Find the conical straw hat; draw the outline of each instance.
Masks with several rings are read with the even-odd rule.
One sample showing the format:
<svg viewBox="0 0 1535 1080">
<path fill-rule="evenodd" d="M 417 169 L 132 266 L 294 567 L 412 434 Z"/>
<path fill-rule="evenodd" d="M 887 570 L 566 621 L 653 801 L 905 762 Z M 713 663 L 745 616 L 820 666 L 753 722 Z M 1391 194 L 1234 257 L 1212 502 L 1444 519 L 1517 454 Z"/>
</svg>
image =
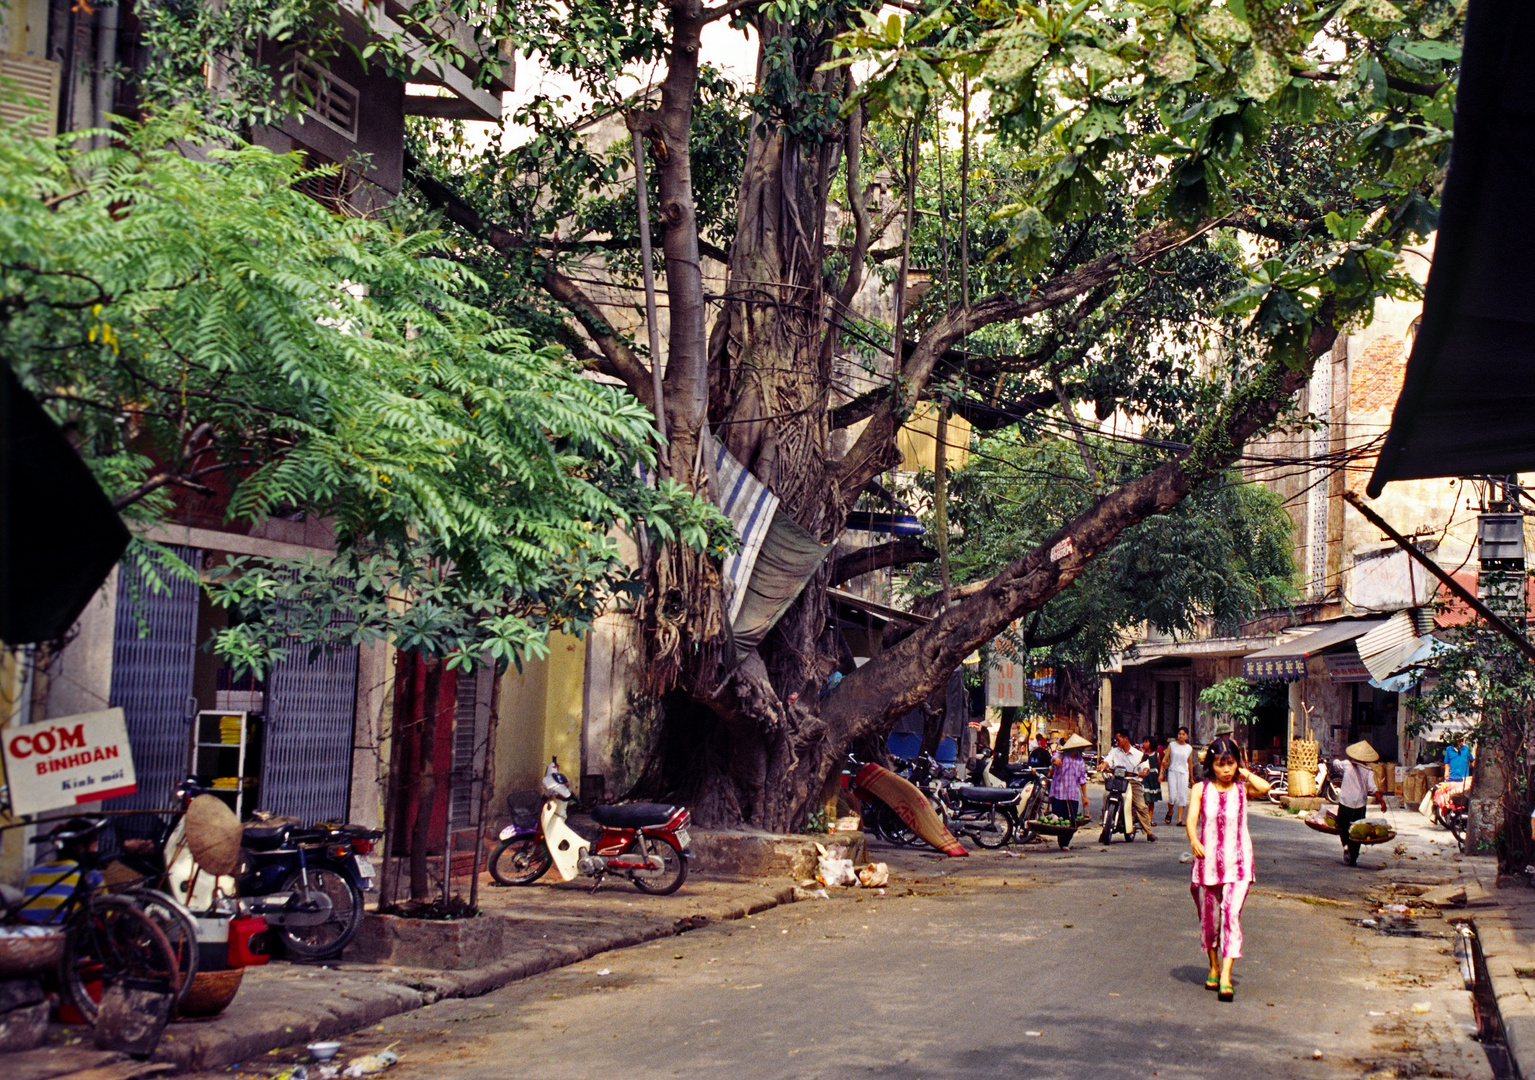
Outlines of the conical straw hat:
<svg viewBox="0 0 1535 1080">
<path fill-rule="evenodd" d="M 1368 741 L 1361 740 L 1346 747 L 1345 756 L 1350 760 L 1360 764 L 1371 764 L 1380 761 L 1378 752 L 1374 749 Z"/>
<path fill-rule="evenodd" d="M 1072 734 L 1062 746 L 1062 750 L 1086 749 L 1091 747 L 1092 745 L 1089 741 L 1079 734 Z"/>
<path fill-rule="evenodd" d="M 186 842 L 194 860 L 205 870 L 218 876 L 233 875 L 238 868 L 240 861 L 243 831 L 238 818 L 223 800 L 214 795 L 203 794 L 194 798 L 188 806 L 185 823 Z"/>
</svg>

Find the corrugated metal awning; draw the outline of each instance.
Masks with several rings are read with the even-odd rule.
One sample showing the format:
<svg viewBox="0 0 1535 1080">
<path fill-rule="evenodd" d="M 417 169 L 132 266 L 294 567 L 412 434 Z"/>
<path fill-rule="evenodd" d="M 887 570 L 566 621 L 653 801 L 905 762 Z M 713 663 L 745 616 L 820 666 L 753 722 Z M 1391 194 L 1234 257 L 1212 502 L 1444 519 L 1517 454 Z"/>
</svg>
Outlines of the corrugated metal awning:
<svg viewBox="0 0 1535 1080">
<path fill-rule="evenodd" d="M 1386 619 L 1350 620 L 1321 626 L 1303 635 L 1245 657 L 1243 675 L 1253 680 L 1292 680 L 1302 678 L 1306 675 L 1306 660 L 1330 648 L 1347 643 L 1384 624 Z"/>
</svg>

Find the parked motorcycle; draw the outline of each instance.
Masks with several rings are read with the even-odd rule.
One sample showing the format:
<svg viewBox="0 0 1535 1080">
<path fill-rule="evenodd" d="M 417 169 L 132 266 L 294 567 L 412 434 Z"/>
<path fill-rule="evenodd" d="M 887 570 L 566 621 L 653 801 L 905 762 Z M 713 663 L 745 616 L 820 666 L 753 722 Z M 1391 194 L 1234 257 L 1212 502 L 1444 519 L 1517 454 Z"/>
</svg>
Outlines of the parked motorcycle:
<svg viewBox="0 0 1535 1080">
<path fill-rule="evenodd" d="M 935 787 L 945 824 L 952 832 L 971 837 L 982 848 L 993 849 L 1005 846 L 1013 840 L 1018 821 L 1018 810 L 1023 791 L 1014 788 L 965 785 L 943 782 Z"/>
<path fill-rule="evenodd" d="M 1443 781 L 1435 787 L 1432 797 L 1433 818 L 1436 823 L 1450 831 L 1456 839 L 1457 848 L 1464 850 L 1469 817 L 1470 781 Z"/>
<path fill-rule="evenodd" d="M 246 822 L 242 833 L 243 866 L 234 880 L 234 891 L 249 914 L 262 916 L 277 934 L 290 956 L 312 961 L 337 956 L 362 927 L 364 892 L 372 890 L 375 874 L 370 855 L 382 833 L 352 825 L 316 825 L 305 829 L 297 819 L 284 817 Z M 190 900 L 198 890 L 197 873 L 187 862 L 167 867 L 167 882 L 172 895 Z M 177 798 L 185 805 L 198 795 L 212 792 L 189 779 L 177 789 Z"/>
<path fill-rule="evenodd" d="M 1126 769 L 1117 765 L 1112 773 L 1104 778 L 1105 796 L 1102 817 L 1102 830 L 1098 841 L 1104 845 L 1111 843 L 1113 832 L 1117 830 L 1122 832 L 1126 841 L 1133 841 L 1138 827 L 1130 808 L 1129 788 L 1131 781 Z"/>
<path fill-rule="evenodd" d="M 541 780 L 542 807 L 536 822 L 514 810 L 512 823 L 503 830 L 490 861 L 491 876 L 502 885 L 530 885 L 553 867 L 565 882 L 583 875 L 594 879 L 594 892 L 608 873 L 623 874 L 642 892 L 660 895 L 672 894 L 687 880 L 690 814 L 686 807 L 646 802 L 594 807 L 590 817 L 603 829 L 596 839 L 581 835 L 568 822 L 568 805 L 574 797 L 555 757 Z"/>
</svg>

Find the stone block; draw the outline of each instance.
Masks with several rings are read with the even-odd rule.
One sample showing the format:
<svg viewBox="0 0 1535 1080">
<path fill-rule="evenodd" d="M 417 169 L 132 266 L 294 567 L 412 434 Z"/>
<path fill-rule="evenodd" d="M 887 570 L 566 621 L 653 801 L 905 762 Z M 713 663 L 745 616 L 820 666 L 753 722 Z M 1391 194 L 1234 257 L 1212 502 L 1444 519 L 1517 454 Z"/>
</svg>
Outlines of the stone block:
<svg viewBox="0 0 1535 1080">
<path fill-rule="evenodd" d="M 814 877 L 819 859 L 816 843 L 826 847 L 831 856 L 851 859 L 856 866 L 868 862 L 867 844 L 863 832 L 843 832 L 810 835 L 692 830 L 693 868 L 701 872 L 747 878 L 786 878 L 797 880 Z"/>
<path fill-rule="evenodd" d="M 0 1053 L 14 1053 L 31 1050 L 42 1045 L 47 1035 L 50 1007 L 46 1000 L 13 1008 L 0 1017 Z"/>
<path fill-rule="evenodd" d="M 1318 797 L 1281 796 L 1282 805 L 1287 809 L 1310 812 L 1320 809 L 1324 801 Z"/>
<path fill-rule="evenodd" d="M 505 919 L 484 915 L 469 919 L 443 920 L 415 919 L 368 913 L 357 935 L 345 952 L 345 958 L 351 961 L 448 970 L 468 970 L 495 963 L 503 954 Z"/>
</svg>

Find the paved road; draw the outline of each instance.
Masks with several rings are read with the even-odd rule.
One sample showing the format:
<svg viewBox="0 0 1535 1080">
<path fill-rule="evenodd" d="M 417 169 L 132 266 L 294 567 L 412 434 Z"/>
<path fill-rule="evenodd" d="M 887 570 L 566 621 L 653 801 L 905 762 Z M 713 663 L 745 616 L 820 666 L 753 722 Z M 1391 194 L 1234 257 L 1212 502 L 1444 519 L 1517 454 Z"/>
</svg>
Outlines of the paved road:
<svg viewBox="0 0 1535 1080">
<path fill-rule="evenodd" d="M 902 884 L 888 894 L 800 904 L 585 962 L 473 1000 L 443 1002 L 348 1039 L 345 1055 L 395 1042 L 405 1057 L 389 1080 L 612 1077 L 761 1078 L 1108 1078 L 1490 1076 L 1485 1057 L 1469 1035 L 1470 1005 L 1445 939 L 1385 937 L 1350 922 L 1366 913 L 1357 900 L 1362 890 L 1432 873 L 1432 861 L 1367 851 L 1361 870 L 1342 867 L 1334 841 L 1290 821 L 1255 815 L 1253 826 L 1261 876 L 1246 908 L 1247 957 L 1237 964 L 1237 1001 L 1224 1005 L 1202 987 L 1204 972 L 1179 836 L 1169 828 L 1157 844 L 1118 842 L 1105 851 L 1084 834 L 1070 853 L 1031 847 L 1021 859 L 988 853 L 964 862 L 904 854 Z"/>
</svg>

